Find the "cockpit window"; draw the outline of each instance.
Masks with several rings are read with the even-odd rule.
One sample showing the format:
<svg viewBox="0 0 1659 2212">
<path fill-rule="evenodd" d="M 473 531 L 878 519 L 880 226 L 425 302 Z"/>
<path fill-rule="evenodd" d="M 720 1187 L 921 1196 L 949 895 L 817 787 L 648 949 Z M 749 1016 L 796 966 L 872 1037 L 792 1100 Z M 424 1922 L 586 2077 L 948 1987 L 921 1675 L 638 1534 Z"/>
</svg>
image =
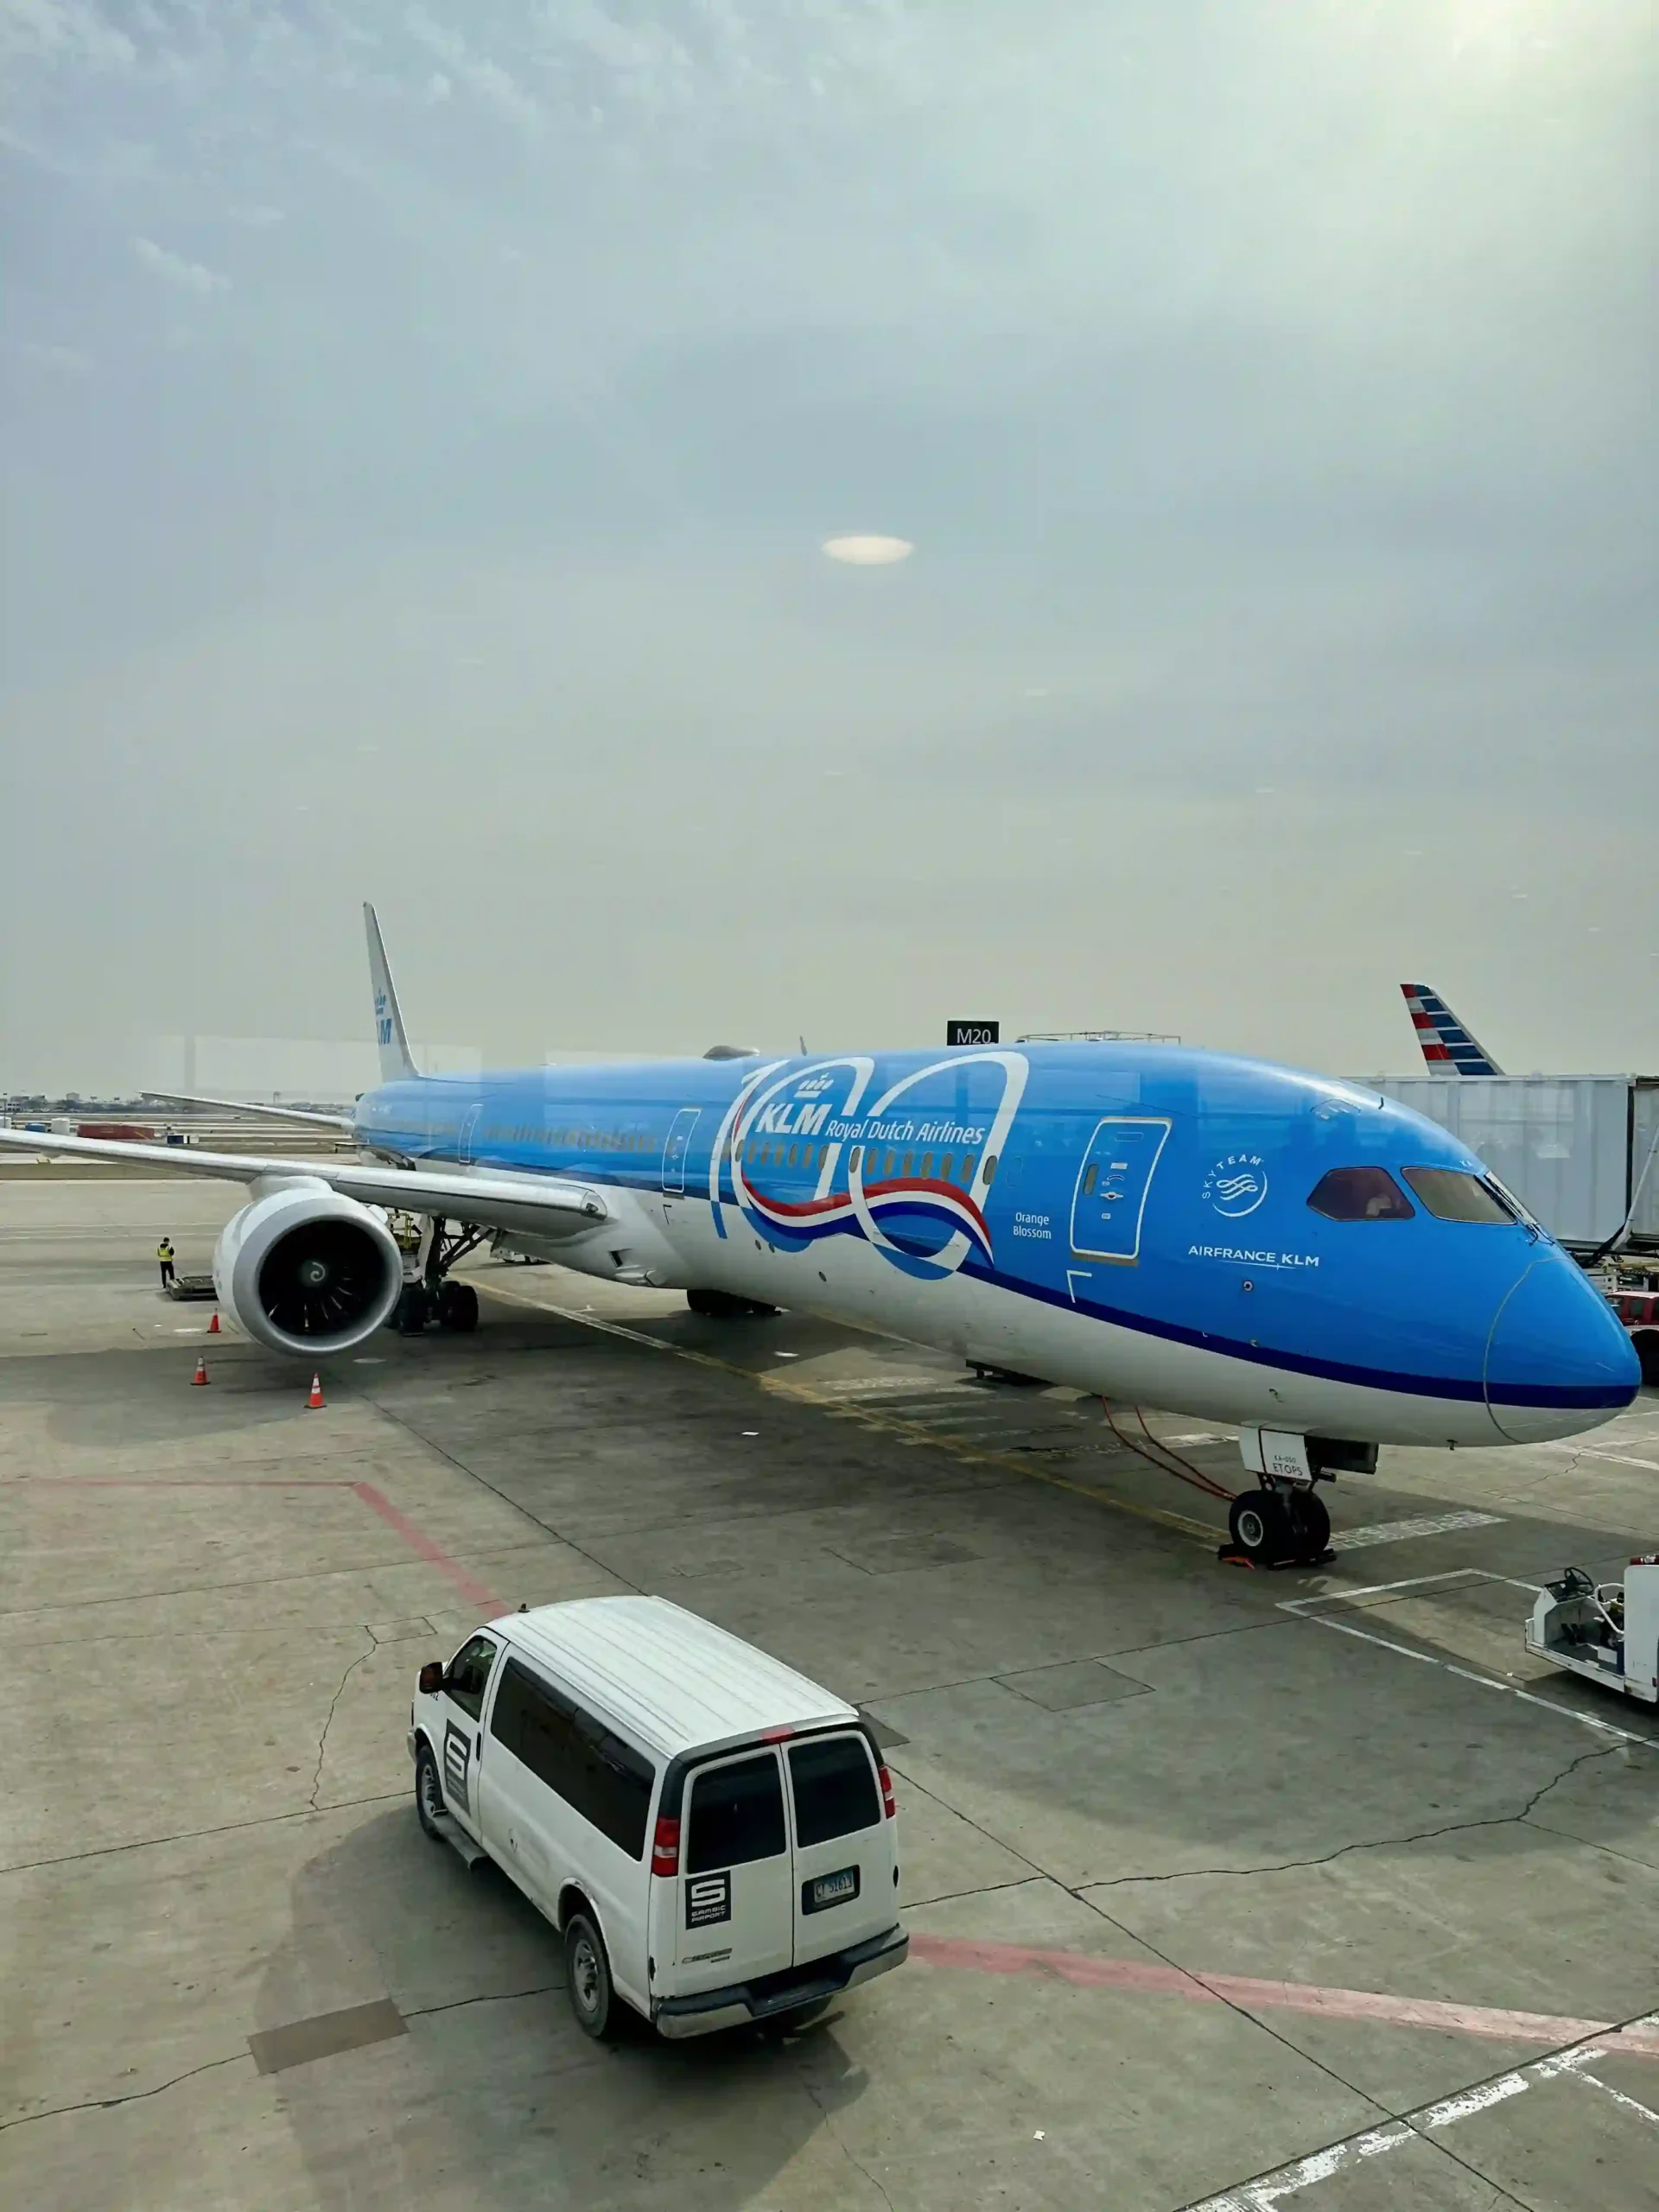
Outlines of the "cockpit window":
<svg viewBox="0 0 1659 2212">
<path fill-rule="evenodd" d="M 1443 1220 L 1470 1223 L 1513 1224 L 1516 1217 L 1488 1183 L 1474 1173 L 1445 1168 L 1419 1166 L 1402 1169 L 1405 1179 L 1431 1215 Z"/>
<path fill-rule="evenodd" d="M 1310 1207 L 1330 1218 L 1343 1221 L 1398 1220 L 1413 1218 L 1414 1210 L 1391 1175 L 1377 1166 L 1359 1166 L 1332 1169 L 1321 1179 L 1306 1201 Z"/>
</svg>

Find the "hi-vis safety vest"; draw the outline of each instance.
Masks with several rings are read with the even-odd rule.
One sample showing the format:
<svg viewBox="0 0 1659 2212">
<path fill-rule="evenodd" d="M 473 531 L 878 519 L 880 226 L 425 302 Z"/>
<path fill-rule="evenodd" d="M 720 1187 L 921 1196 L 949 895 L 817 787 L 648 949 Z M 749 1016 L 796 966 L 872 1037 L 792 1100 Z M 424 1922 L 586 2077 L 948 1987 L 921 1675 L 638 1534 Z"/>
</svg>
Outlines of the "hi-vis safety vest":
<svg viewBox="0 0 1659 2212">
<path fill-rule="evenodd" d="M 158 1262 L 169 1262 L 175 1258 L 175 1249 L 168 1241 L 163 1240 L 157 1249 Z"/>
</svg>

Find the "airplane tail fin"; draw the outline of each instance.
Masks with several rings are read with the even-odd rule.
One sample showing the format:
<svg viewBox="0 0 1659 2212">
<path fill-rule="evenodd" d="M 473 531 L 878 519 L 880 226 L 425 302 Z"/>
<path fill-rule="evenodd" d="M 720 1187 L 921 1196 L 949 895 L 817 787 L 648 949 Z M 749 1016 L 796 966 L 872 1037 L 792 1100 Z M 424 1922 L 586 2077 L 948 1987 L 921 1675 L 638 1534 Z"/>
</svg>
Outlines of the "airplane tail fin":
<svg viewBox="0 0 1659 2212">
<path fill-rule="evenodd" d="M 1400 986 L 1416 1031 L 1424 1057 L 1432 1073 L 1465 1077 L 1493 1077 L 1503 1071 L 1456 1017 L 1446 1001 L 1427 986 L 1420 983 L 1403 983 Z"/>
<path fill-rule="evenodd" d="M 404 1026 L 373 905 L 365 901 L 364 908 L 374 1010 L 375 1032 L 382 1082 L 391 1082 L 417 1077 L 419 1072 L 410 1052 Z"/>
</svg>

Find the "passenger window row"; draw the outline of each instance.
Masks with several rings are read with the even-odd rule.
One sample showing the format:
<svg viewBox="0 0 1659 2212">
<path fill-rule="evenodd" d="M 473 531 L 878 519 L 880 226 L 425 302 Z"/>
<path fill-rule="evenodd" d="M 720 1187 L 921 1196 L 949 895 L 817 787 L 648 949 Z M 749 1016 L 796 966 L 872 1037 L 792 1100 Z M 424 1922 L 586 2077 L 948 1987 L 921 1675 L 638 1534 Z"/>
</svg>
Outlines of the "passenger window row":
<svg viewBox="0 0 1659 2212">
<path fill-rule="evenodd" d="M 474 1141 L 536 1144 L 581 1150 L 632 1153 L 657 1153 L 662 1141 L 649 1131 L 613 1131 L 574 1128 L 548 1131 L 533 1124 L 504 1129 L 486 1128 L 475 1132 Z"/>
<path fill-rule="evenodd" d="M 634 1859 L 642 1858 L 655 1770 L 651 1763 L 599 1720 L 535 1677 L 515 1660 L 508 1659 L 492 1713 L 489 1733 L 582 1817 Z"/>
<path fill-rule="evenodd" d="M 880 1147 L 853 1146 L 849 1156 L 849 1171 L 861 1168 L 869 1179 L 912 1179 L 918 1173 L 923 1180 L 960 1181 L 965 1189 L 972 1187 L 978 1167 L 977 1155 L 967 1153 L 962 1154 L 887 1151 L 883 1154 Z M 772 1142 L 751 1137 L 744 1150 L 744 1165 L 798 1167 L 812 1173 L 825 1161 L 834 1147 Z M 996 1172 L 997 1156 L 990 1154 L 984 1162 L 983 1182 L 988 1187 Z"/>
</svg>

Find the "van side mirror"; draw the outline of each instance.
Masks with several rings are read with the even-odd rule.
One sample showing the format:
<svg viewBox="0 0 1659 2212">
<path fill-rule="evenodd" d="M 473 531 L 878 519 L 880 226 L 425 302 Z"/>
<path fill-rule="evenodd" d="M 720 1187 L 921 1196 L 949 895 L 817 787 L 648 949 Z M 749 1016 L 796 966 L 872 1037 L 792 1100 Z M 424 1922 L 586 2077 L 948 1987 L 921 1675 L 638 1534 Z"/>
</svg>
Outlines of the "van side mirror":
<svg viewBox="0 0 1659 2212">
<path fill-rule="evenodd" d="M 444 1681 L 444 1663 L 435 1659 L 423 1665 L 418 1675 L 418 1690 L 421 1694 L 435 1694 L 442 1690 Z"/>
</svg>

